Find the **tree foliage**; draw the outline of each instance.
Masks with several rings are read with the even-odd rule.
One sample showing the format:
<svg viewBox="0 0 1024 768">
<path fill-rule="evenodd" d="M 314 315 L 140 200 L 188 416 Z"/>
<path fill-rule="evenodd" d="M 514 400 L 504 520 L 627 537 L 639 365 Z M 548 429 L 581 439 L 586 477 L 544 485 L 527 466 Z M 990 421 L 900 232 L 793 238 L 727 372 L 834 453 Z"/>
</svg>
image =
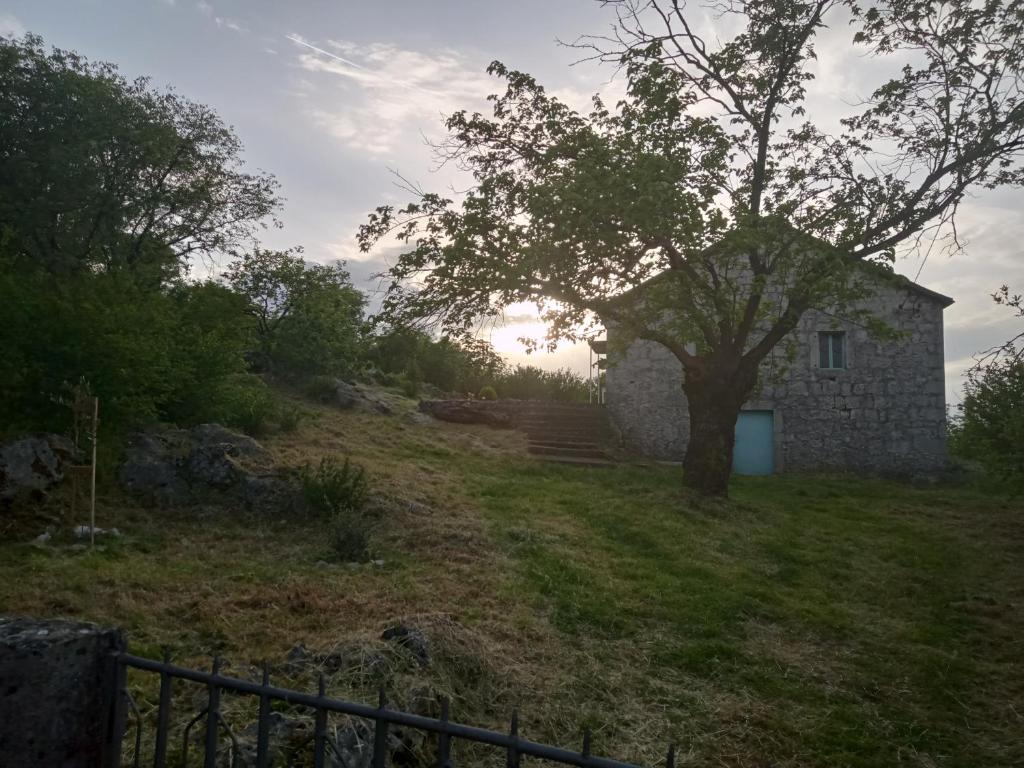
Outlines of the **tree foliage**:
<svg viewBox="0 0 1024 768">
<path fill-rule="evenodd" d="M 145 77 L 129 82 L 110 64 L 90 62 L 73 52 L 57 50 L 48 53 L 39 37 L 27 36 L 21 40 L 0 40 L 0 200 L 0 223 L 12 225 L 14 262 L 60 275 L 97 269 L 148 271 L 150 280 L 175 273 L 196 255 L 214 255 L 248 240 L 277 207 L 276 183 L 272 176 L 243 171 L 240 140 L 209 107 L 186 100 L 172 91 L 155 91 Z"/>
<path fill-rule="evenodd" d="M 951 448 L 955 453 L 978 462 L 990 473 L 1015 485 L 1024 487 L 1024 343 L 1024 330 L 1003 344 L 981 353 L 967 375 L 963 399 L 951 428 Z M 1024 319 L 1024 296 L 1013 294 L 1005 284 L 992 296 L 996 303 L 1014 310 L 1018 318 Z"/>
<path fill-rule="evenodd" d="M 506 364 L 487 341 L 475 337 L 459 338 L 443 337 L 436 339 L 421 330 L 393 326 L 378 333 L 369 341 L 368 362 L 384 373 L 402 377 L 414 390 L 419 384 L 427 383 L 447 392 L 476 395 L 484 386 L 492 386 L 505 372 Z"/>
<path fill-rule="evenodd" d="M 154 91 L 145 79 L 127 82 L 112 65 L 93 63 L 70 51 L 46 51 L 40 39 L 29 35 L 21 40 L 0 39 L 0 346 L 5 358 L 0 370 L 0 418 L 6 429 L 60 428 L 69 418 L 61 403 L 71 386 L 84 379 L 101 400 L 105 430 L 157 419 L 190 421 L 224 413 L 218 404 L 234 403 L 260 386 L 245 377 L 244 351 L 252 344 L 251 325 L 242 301 L 222 285 L 187 280 L 190 262 L 252 238 L 278 204 L 273 177 L 242 171 L 240 141 L 212 110 L 171 93 Z"/>
<path fill-rule="evenodd" d="M 708 493 L 726 492 L 736 415 L 756 385 L 761 364 L 812 307 L 868 321 L 861 302 L 886 275 L 898 249 L 916 246 L 930 236 L 948 234 L 958 205 L 970 188 L 1020 184 L 1024 126 L 1021 92 L 1021 10 L 1016 4 L 890 0 L 865 6 L 857 2 L 770 0 L 714 5 L 723 35 L 712 42 L 696 32 L 698 12 L 672 0 L 608 0 L 619 22 L 609 37 L 583 39 L 579 45 L 624 69 L 628 95 L 612 108 L 598 98 L 584 115 L 549 94 L 533 77 L 493 62 L 488 72 L 504 80 L 504 92 L 492 97 L 491 115 L 458 112 L 448 118 L 449 141 L 440 148 L 443 157 L 472 173 L 475 183 L 459 201 L 416 189 L 406 207 L 380 206 L 360 231 L 364 250 L 391 236 L 407 246 L 392 268 L 384 314 L 399 323 L 440 323 L 450 332 L 470 333 L 481 317 L 496 317 L 509 303 L 534 302 L 545 312 L 551 343 L 593 335 L 600 324 L 615 326 L 620 342 L 641 338 L 664 345 L 680 362 L 690 411 L 690 444 L 684 466 L 686 482 Z M 869 96 L 833 129 L 808 117 L 807 86 L 814 75 L 815 37 L 832 18 L 852 21 L 850 46 L 891 66 Z"/>
<path fill-rule="evenodd" d="M 301 256 L 301 249 L 274 251 L 257 248 L 237 257 L 229 266 L 224 276 L 231 288 L 245 298 L 249 312 L 255 321 L 258 344 L 253 356 L 255 369 L 295 378 L 324 374 L 340 374 L 353 370 L 359 358 L 363 329 L 364 296 L 351 285 L 349 274 L 340 263 L 331 265 L 306 263 Z"/>
</svg>

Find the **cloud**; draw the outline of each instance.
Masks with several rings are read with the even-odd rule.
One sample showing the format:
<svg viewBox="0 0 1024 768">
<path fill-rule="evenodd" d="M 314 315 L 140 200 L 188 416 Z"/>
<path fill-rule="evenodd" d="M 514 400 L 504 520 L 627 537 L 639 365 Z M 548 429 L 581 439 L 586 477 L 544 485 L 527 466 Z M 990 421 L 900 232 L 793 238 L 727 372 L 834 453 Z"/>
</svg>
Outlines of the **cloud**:
<svg viewBox="0 0 1024 768">
<path fill-rule="evenodd" d="M 242 23 L 235 19 L 228 17 L 216 15 L 214 6 L 206 0 L 201 0 L 197 3 L 197 7 L 201 14 L 212 20 L 218 28 L 222 28 L 241 33 L 248 30 Z"/>
<path fill-rule="evenodd" d="M 386 43 L 362 45 L 335 39 L 319 45 L 294 34 L 287 37 L 298 47 L 297 66 L 323 86 L 307 96 L 307 112 L 315 123 L 347 147 L 377 156 L 393 156 L 411 145 L 423 145 L 424 136 L 436 138 L 441 134 L 443 116 L 460 109 L 483 109 L 487 95 L 496 89 L 496 82 L 484 73 L 484 65 L 448 48 L 426 53 Z"/>
<path fill-rule="evenodd" d="M 5 37 L 22 37 L 27 31 L 23 24 L 13 15 L 6 13 L 0 13 L 0 36 Z"/>
</svg>

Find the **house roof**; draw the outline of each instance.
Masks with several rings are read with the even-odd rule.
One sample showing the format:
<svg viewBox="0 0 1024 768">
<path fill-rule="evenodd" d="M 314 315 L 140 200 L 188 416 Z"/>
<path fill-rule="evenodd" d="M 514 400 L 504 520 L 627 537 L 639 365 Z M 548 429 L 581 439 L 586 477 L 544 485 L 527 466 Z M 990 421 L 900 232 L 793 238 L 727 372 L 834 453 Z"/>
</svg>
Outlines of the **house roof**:
<svg viewBox="0 0 1024 768">
<path fill-rule="evenodd" d="M 888 281 L 897 286 L 939 304 L 944 309 L 956 302 L 953 298 L 925 287 L 901 275 L 882 265 L 873 262 L 859 261 L 858 263 L 865 269 L 875 274 L 880 278 Z M 615 300 L 621 300 L 630 294 L 657 280 L 670 273 L 670 270 L 666 270 L 640 284 L 619 295 Z"/>
</svg>

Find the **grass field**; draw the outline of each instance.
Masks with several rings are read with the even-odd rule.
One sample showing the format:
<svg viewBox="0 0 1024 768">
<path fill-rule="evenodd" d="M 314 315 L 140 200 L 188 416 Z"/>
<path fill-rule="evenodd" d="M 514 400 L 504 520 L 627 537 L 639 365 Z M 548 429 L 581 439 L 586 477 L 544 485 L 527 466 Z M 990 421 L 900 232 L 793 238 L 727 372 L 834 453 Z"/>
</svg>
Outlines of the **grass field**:
<svg viewBox="0 0 1024 768">
<path fill-rule="evenodd" d="M 413 423 L 403 415 L 346 414 L 309 407 L 315 414 L 295 432 L 264 441 L 282 462 L 296 465 L 329 454 L 350 455 L 367 468 L 376 489 L 396 499 L 374 533 L 375 555 L 384 566 L 332 564 L 323 521 L 256 518 L 231 509 L 144 511 L 108 492 L 100 520 L 125 530 L 124 538 L 97 553 L 0 543 L 0 612 L 86 619 L 125 627 L 134 652 L 155 657 L 166 646 L 184 663 L 198 665 L 219 652 L 237 669 L 264 659 L 282 660 L 291 647 L 379 646 L 381 629 L 403 616 L 433 628 L 434 662 L 428 669 L 394 669 L 386 682 L 401 692 L 420 683 L 451 697 L 456 719 L 501 728 L 518 706 L 524 736 L 574 746 L 584 726 L 595 729 L 595 752 L 644 764 L 659 765 L 669 742 L 677 743 L 683 766 L 1015 766 L 1024 759 L 1024 501 L 964 487 L 916 489 L 882 481 L 832 477 L 739 478 L 729 502 L 707 502 L 682 494 L 676 467 L 589 469 L 538 463 L 526 455 L 519 435 L 482 428 Z M 376 681 L 363 674 L 331 677 L 331 693 L 368 698 Z"/>
</svg>

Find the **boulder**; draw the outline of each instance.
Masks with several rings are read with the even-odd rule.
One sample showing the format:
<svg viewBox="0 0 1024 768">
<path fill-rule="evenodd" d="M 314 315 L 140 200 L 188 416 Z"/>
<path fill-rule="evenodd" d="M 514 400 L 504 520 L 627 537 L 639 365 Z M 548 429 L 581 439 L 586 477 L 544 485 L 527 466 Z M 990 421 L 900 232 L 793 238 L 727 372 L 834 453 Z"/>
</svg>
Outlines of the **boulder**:
<svg viewBox="0 0 1024 768">
<path fill-rule="evenodd" d="M 161 507 L 177 506 L 187 504 L 190 500 L 190 488 L 182 474 L 183 454 L 187 449 L 187 433 L 180 430 L 173 430 L 161 434 L 137 433 L 129 437 L 124 459 L 118 469 L 118 481 L 125 490 L 151 504 Z"/>
<path fill-rule="evenodd" d="M 25 437 L 0 446 L 0 502 L 8 502 L 28 498 L 39 498 L 63 479 L 65 469 L 76 457 L 76 449 L 71 441 L 59 435 L 45 434 Z"/>
<path fill-rule="evenodd" d="M 335 391 L 335 401 L 337 406 L 345 410 L 353 409 L 363 400 L 362 396 L 356 386 L 342 381 L 338 381 Z"/>
<path fill-rule="evenodd" d="M 487 401 L 467 400 L 425 400 L 420 402 L 419 407 L 420 411 L 440 420 L 451 422 L 469 424 L 483 424 L 500 428 L 510 428 L 514 425 L 508 413 L 496 410 L 492 404 Z"/>
<path fill-rule="evenodd" d="M 380 639 L 394 643 L 400 647 L 406 649 L 416 660 L 422 666 L 427 666 L 429 662 L 429 645 L 426 636 L 418 629 L 404 623 L 400 623 L 384 630 Z"/>
<path fill-rule="evenodd" d="M 147 503 L 168 507 L 228 500 L 240 501 L 248 508 L 264 511 L 290 511 L 302 501 L 296 482 L 276 471 L 270 454 L 254 439 L 216 424 L 204 424 L 189 430 L 170 430 L 160 433 L 139 433 L 130 438 L 124 460 L 118 470 L 118 480 L 124 488 Z"/>
</svg>

